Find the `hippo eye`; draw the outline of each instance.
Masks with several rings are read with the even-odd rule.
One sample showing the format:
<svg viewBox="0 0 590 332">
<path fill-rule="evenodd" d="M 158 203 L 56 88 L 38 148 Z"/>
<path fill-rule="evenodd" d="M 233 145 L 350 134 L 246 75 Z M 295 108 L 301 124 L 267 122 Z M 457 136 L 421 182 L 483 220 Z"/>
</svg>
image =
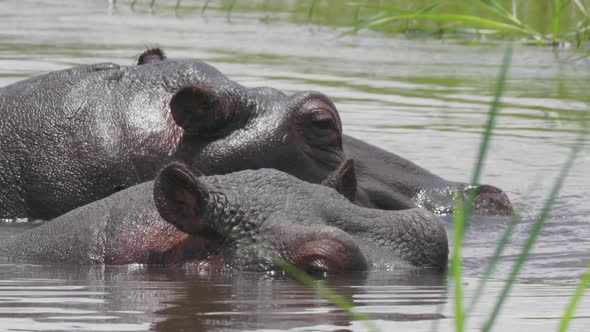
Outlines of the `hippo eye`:
<svg viewBox="0 0 590 332">
<path fill-rule="evenodd" d="M 311 123 L 315 128 L 323 130 L 332 129 L 336 127 L 334 119 L 330 111 L 323 109 L 315 109 L 310 113 L 312 114 L 310 119 Z"/>
<path fill-rule="evenodd" d="M 305 101 L 298 105 L 295 111 L 295 129 L 304 140 L 308 148 L 313 147 L 313 148 L 326 149 L 341 146 L 342 132 L 340 119 L 336 109 L 330 100 L 323 95 L 317 94 L 308 97 Z M 322 158 L 323 163 L 326 158 Z M 340 161 L 334 166 L 339 165 Z"/>
</svg>

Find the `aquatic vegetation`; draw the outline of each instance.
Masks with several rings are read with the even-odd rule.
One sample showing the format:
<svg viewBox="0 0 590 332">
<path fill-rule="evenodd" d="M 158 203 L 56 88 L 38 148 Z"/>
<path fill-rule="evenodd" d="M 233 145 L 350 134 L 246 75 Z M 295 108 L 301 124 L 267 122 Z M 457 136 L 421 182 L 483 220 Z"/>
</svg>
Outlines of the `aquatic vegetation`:
<svg viewBox="0 0 590 332">
<path fill-rule="evenodd" d="M 157 5 L 166 10 L 173 9 L 178 14 L 189 14 L 195 10 L 203 14 L 210 9 L 226 11 L 229 18 L 233 10 L 267 14 L 266 21 L 271 20 L 268 15 L 277 14 L 277 20 L 287 20 L 346 28 L 345 35 L 367 29 L 380 31 L 389 34 L 402 34 L 409 37 L 423 37 L 467 40 L 490 43 L 511 40 L 527 44 L 565 46 L 583 49 L 590 38 L 590 4 L 588 0 L 563 0 L 541 1 L 507 0 L 478 0 L 474 1 L 456 0 L 437 1 L 431 0 L 406 1 L 402 0 L 389 0 L 376 2 L 367 0 L 346 1 L 328 0 L 272 1 L 206 0 L 197 1 L 177 0 L 172 3 L 168 1 L 145 0 L 143 4 L 153 10 Z M 140 6 L 140 0 L 131 0 L 130 5 L 133 9 Z M 117 5 L 117 0 L 110 0 L 113 5 Z"/>
<path fill-rule="evenodd" d="M 409 22 L 409 27 L 415 26 L 417 30 L 424 29 L 421 21 L 433 21 L 439 23 L 439 34 L 451 33 L 472 36 L 484 36 L 501 37 L 515 39 L 524 37 L 524 42 L 537 42 L 543 44 L 549 43 L 556 46 L 565 41 L 576 41 L 575 45 L 580 45 L 589 37 L 590 24 L 588 12 L 581 0 L 555 0 L 551 9 L 551 32 L 547 33 L 544 26 L 533 27 L 518 17 L 518 9 L 523 1 L 511 0 L 512 10 L 507 9 L 497 0 L 480 0 L 470 2 L 464 1 L 451 1 L 434 3 L 418 10 L 401 10 L 390 6 L 376 7 L 380 12 L 358 28 L 373 28 L 401 21 Z M 562 19 L 566 13 L 570 14 L 567 21 Z M 543 4 L 537 3 L 540 9 Z"/>
</svg>

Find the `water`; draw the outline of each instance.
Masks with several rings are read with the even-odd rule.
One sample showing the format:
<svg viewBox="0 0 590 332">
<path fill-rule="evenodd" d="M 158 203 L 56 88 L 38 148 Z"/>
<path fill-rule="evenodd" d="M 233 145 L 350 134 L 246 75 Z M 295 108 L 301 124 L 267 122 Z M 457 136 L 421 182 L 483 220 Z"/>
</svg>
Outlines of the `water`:
<svg viewBox="0 0 590 332">
<path fill-rule="evenodd" d="M 280 20 L 285 14 L 234 11 L 229 23 L 224 12 L 209 11 L 202 17 L 192 12 L 176 17 L 171 7 L 157 7 L 151 14 L 142 3 L 134 13 L 125 2 L 111 9 L 106 1 L 0 1 L 0 87 L 36 74 L 80 64 L 102 62 L 131 63 L 146 45 L 164 46 L 170 58 L 193 58 L 207 61 L 238 82 L 248 86 L 266 85 L 289 91 L 316 89 L 332 97 L 340 111 L 345 132 L 397 153 L 449 179 L 466 181 L 470 176 L 503 52 L 502 47 L 470 46 L 436 40 L 419 41 L 387 37 L 373 31 L 336 39 L 342 29 Z M 0 330 L 182 331 L 216 330 L 363 331 L 367 326 L 355 321 L 308 288 L 289 279 L 265 274 L 196 275 L 182 270 L 141 266 L 105 267 L 42 266 L 0 261 Z M 504 102 L 484 170 L 483 181 L 505 189 L 523 216 L 480 305 L 474 311 L 468 328 L 479 329 L 490 311 L 542 205 L 585 120 L 590 119 L 590 96 L 587 89 L 590 76 L 590 63 L 565 48 L 554 53 L 551 49 L 516 46 Z M 589 148 L 586 142 L 568 178 L 542 234 L 497 322 L 496 331 L 543 330 L 554 329 L 590 256 L 590 207 Z M 322 282 L 355 304 L 358 311 L 367 314 L 383 330 L 428 331 L 436 321 L 442 330 L 453 329 L 452 306 L 441 276 L 399 271 L 385 271 L 358 275 L 332 276 Z M 466 235 L 464 252 L 465 296 L 468 302 L 508 220 L 500 218 L 476 218 Z M 584 331 L 590 326 L 590 297 L 583 297 L 571 330 Z M 1 225 L 0 238 L 23 231 L 32 225 Z M 451 230 L 448 216 L 441 219 Z M 439 303 L 447 303 L 439 314 Z"/>
</svg>

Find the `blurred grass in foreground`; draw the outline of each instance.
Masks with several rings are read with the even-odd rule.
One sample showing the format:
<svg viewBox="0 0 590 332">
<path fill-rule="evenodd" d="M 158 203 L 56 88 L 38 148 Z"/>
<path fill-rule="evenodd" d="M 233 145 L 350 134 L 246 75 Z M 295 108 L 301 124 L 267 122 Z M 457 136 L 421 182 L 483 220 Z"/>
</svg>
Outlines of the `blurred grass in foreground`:
<svg viewBox="0 0 590 332">
<path fill-rule="evenodd" d="M 504 250 L 508 244 L 515 226 L 519 221 L 518 211 L 515 212 L 499 242 L 498 246 L 486 267 L 468 307 L 464 307 L 462 275 L 462 240 L 466 230 L 469 226 L 469 219 L 471 207 L 475 192 L 473 190 L 464 201 L 457 199 L 453 219 L 453 247 L 451 253 L 450 268 L 447 274 L 447 290 L 452 290 L 453 314 L 456 331 L 464 331 L 469 318 L 478 302 L 488 280 L 491 276 Z M 581 120 L 582 128 L 566 159 L 544 204 L 517 259 L 514 264 L 492 311 L 481 328 L 482 331 L 491 331 L 502 308 L 510 292 L 540 233 L 565 180 L 588 136 L 588 126 L 587 121 Z M 265 251 L 268 256 L 273 258 L 273 262 L 287 274 L 299 282 L 313 289 L 321 296 L 337 307 L 347 312 L 352 319 L 363 323 L 369 331 L 378 331 L 378 327 L 368 316 L 357 312 L 353 303 L 324 286 L 309 275 L 269 251 Z M 493 99 L 491 103 L 471 181 L 471 185 L 477 185 L 485 164 L 485 158 L 489 149 L 489 145 L 494 129 L 495 120 L 500 111 L 501 99 L 504 91 L 512 56 L 512 47 L 508 46 L 506 50 L 496 83 Z M 561 318 L 559 332 L 566 331 L 578 303 L 590 281 L 590 266 L 582 277 Z M 438 329 L 438 320 L 434 320 L 434 330 Z M 250 245 L 258 246 L 251 242 Z M 438 308 L 442 311 L 442 305 Z"/>
<path fill-rule="evenodd" d="M 453 311 L 456 331 L 463 331 L 470 314 L 476 306 L 485 286 L 508 243 L 514 227 L 519 221 L 518 210 L 513 216 L 500 240 L 499 244 L 490 260 L 471 300 L 468 309 L 464 307 L 462 276 L 461 268 L 462 264 L 461 250 L 463 237 L 468 225 L 471 203 L 475 197 L 469 196 L 465 201 L 457 200 L 455 212 L 453 218 L 453 247 L 451 253 L 450 269 L 447 275 L 447 288 L 452 290 L 454 304 Z M 584 120 L 578 137 L 561 169 L 549 194 L 515 263 L 491 313 L 481 328 L 482 331 L 491 331 L 498 316 L 514 284 L 548 217 L 554 202 L 558 196 L 562 186 L 588 135 L 588 127 Z M 490 107 L 477 159 L 474 168 L 471 184 L 475 185 L 479 183 L 479 179 L 485 164 L 485 158 L 489 148 L 489 143 L 493 133 L 495 120 L 500 110 L 500 101 L 503 94 L 512 56 L 512 47 L 508 47 L 505 54 L 496 83 L 493 100 Z M 360 315 L 354 311 L 354 305 L 320 284 L 314 281 L 312 277 L 285 262 L 275 259 L 276 263 L 289 275 L 300 282 L 314 289 L 322 296 L 338 307 L 348 312 L 353 319 L 363 321 L 372 332 L 378 329 L 365 315 Z M 582 277 L 561 319 L 559 330 L 565 332 L 578 303 L 590 281 L 590 266 Z M 436 330 L 439 324 L 435 324 Z"/>
<path fill-rule="evenodd" d="M 537 239 L 568 174 L 572 167 L 588 135 L 588 127 L 586 122 L 582 122 L 583 129 L 580 133 L 576 142 L 572 147 L 569 155 L 564 163 L 546 200 L 516 261 L 489 317 L 481 328 L 482 332 L 492 330 L 496 319 L 516 279 Z M 451 271 L 449 277 L 454 280 L 453 286 L 454 290 L 456 331 L 463 331 L 465 315 L 462 305 L 461 260 L 460 252 L 464 230 L 468 225 L 470 203 L 474 198 L 469 196 L 465 202 L 458 202 L 456 211 L 454 215 L 454 245 L 452 254 Z M 497 82 L 493 100 L 488 115 L 488 119 L 483 136 L 472 180 L 473 185 L 477 184 L 483 167 L 490 137 L 493 131 L 494 120 L 499 110 L 500 100 L 504 90 L 504 86 L 510 62 L 512 52 L 510 46 L 506 52 Z M 483 277 L 480 281 L 471 303 L 470 312 L 476 304 L 483 289 L 508 241 L 514 226 L 519 220 L 517 211 L 505 231 L 493 256 L 485 270 Z M 562 317 L 560 331 L 565 331 L 570 318 L 590 278 L 589 273 L 584 274 L 568 308 Z"/>
</svg>

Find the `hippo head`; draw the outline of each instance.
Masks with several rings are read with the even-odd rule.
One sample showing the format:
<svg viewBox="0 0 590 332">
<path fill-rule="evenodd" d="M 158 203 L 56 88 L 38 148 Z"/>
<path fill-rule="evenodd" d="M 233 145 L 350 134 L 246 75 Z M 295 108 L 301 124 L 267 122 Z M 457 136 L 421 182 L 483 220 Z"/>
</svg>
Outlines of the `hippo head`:
<svg viewBox="0 0 590 332">
<path fill-rule="evenodd" d="M 269 169 L 243 171 L 221 176 L 199 177 L 184 164 L 172 163 L 161 171 L 154 185 L 154 200 L 161 217 L 183 232 L 218 243 L 218 249 L 207 258 L 211 265 L 220 262 L 225 266 L 250 270 L 272 270 L 277 268 L 277 258 L 308 272 L 336 272 L 382 268 L 432 268 L 442 271 L 446 266 L 448 247 L 445 230 L 432 214 L 424 210 L 386 211 L 365 208 L 354 205 L 336 190 L 322 185 L 307 183 L 280 171 Z M 337 188 L 349 188 L 354 185 L 354 167 L 349 163 L 332 176 L 329 182 Z"/>
<path fill-rule="evenodd" d="M 179 154 L 207 174 L 224 174 L 240 169 L 274 168 L 283 171 L 310 182 L 319 183 L 335 170 L 344 159 L 342 148 L 342 132 L 340 118 L 333 103 L 325 96 L 316 92 L 306 92 L 288 96 L 274 89 L 264 88 L 237 91 L 220 89 L 212 86 L 189 85 L 180 89 L 172 98 L 170 104 L 171 113 L 176 123 L 184 129 L 184 135 L 179 147 Z"/>
<path fill-rule="evenodd" d="M 319 183 L 335 170 L 344 160 L 342 145 L 342 129 L 340 117 L 334 105 L 329 98 L 319 92 L 309 91 L 289 95 L 272 88 L 246 88 L 229 79 L 216 69 L 202 62 L 187 60 L 168 61 L 162 50 L 156 48 L 147 50 L 140 55 L 135 72 L 147 77 L 160 75 L 164 78 L 154 84 L 161 84 L 170 95 L 168 104 L 172 122 L 182 129 L 175 157 L 197 167 L 206 174 L 224 174 L 245 169 L 273 168 L 286 172 L 306 181 Z"/>
</svg>

